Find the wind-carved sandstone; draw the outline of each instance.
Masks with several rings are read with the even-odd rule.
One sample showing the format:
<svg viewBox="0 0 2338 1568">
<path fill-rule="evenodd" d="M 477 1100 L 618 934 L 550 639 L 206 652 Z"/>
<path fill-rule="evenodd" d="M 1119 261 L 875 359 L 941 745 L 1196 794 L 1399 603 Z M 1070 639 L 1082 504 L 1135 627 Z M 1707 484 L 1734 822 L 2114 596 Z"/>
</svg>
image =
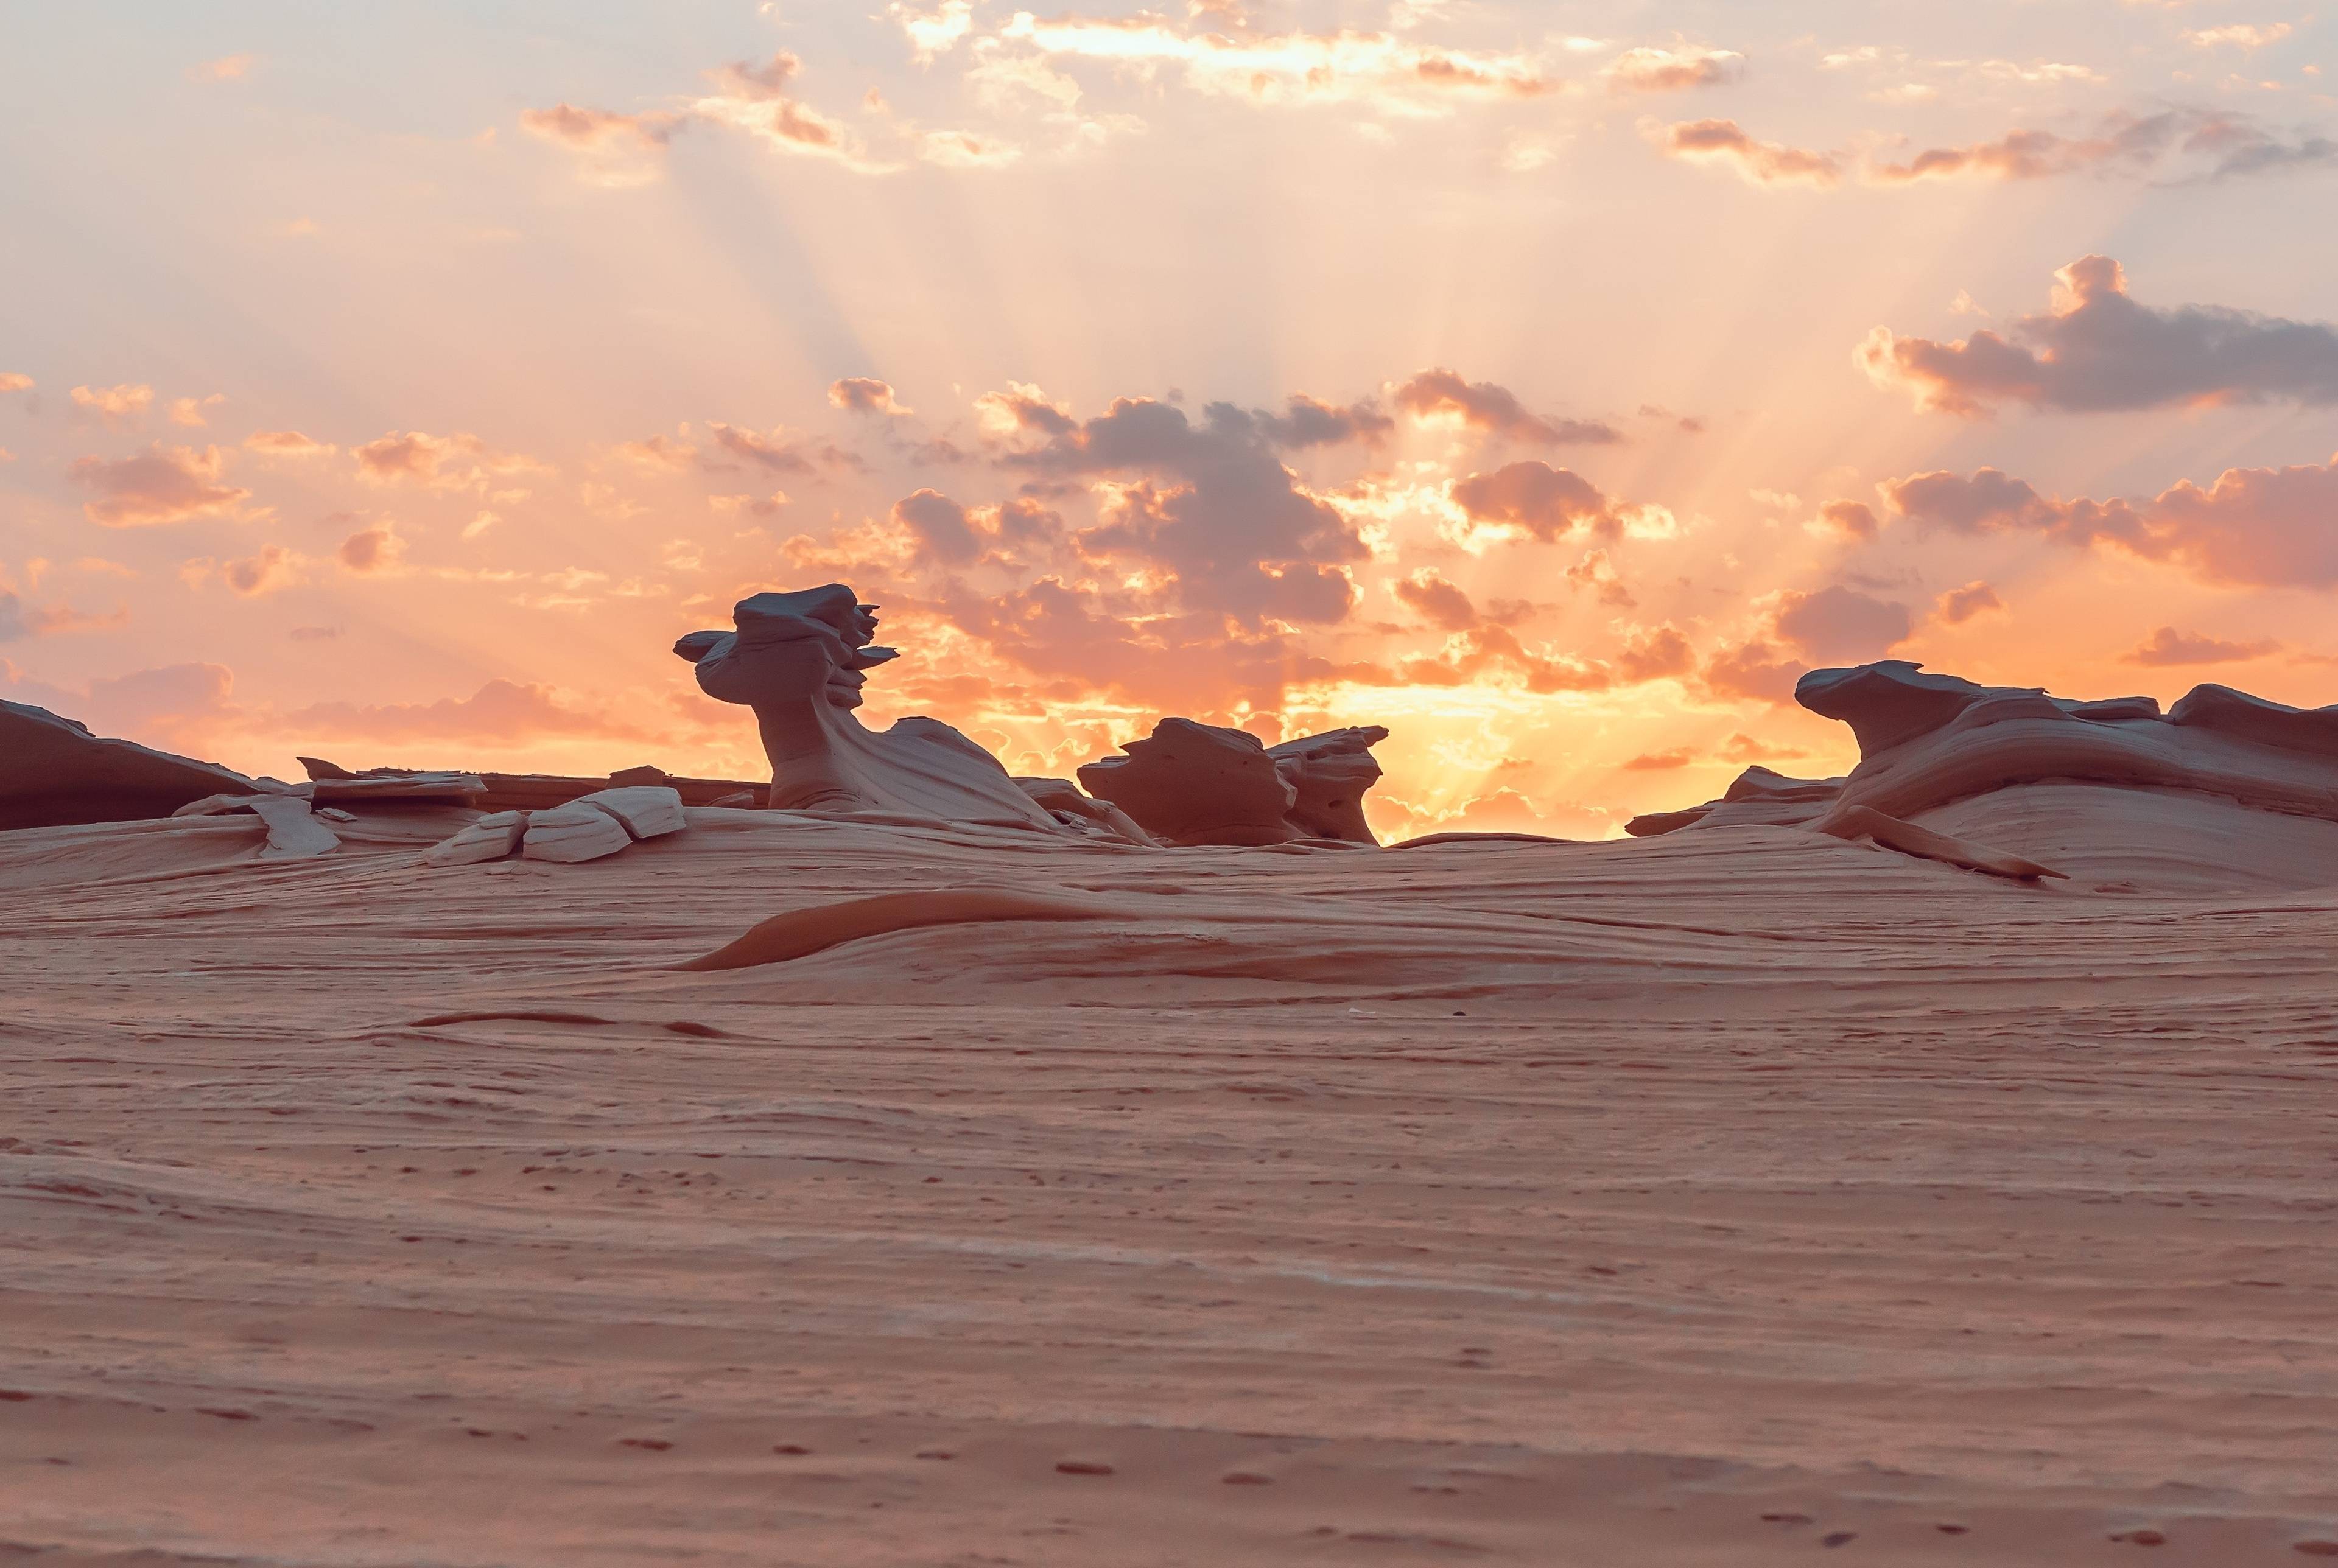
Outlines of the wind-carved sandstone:
<svg viewBox="0 0 2338 1568">
<path fill-rule="evenodd" d="M 1345 729 L 1268 747 L 1246 731 L 1170 717 L 1160 721 L 1150 736 L 1128 742 L 1124 756 L 1101 759 L 1078 769 L 1081 783 L 1097 799 L 1111 802 L 1153 836 L 1173 844 L 1263 846 L 1311 838 L 1377 844 L 1361 809 L 1361 795 L 1381 774 L 1370 749 L 1389 733 L 1379 726 Z"/>
<path fill-rule="evenodd" d="M 734 632 L 696 632 L 677 641 L 673 652 L 694 665 L 699 685 L 711 698 L 752 708 L 773 772 L 766 803 L 770 808 L 875 812 L 1054 830 L 1057 822 L 1015 783 L 996 758 L 954 729 L 927 717 L 903 718 L 883 731 L 869 731 L 851 712 L 861 704 L 867 671 L 895 658 L 897 651 L 874 644 L 877 607 L 860 603 L 850 587 L 833 583 L 801 592 L 756 593 L 734 606 Z"/>
</svg>

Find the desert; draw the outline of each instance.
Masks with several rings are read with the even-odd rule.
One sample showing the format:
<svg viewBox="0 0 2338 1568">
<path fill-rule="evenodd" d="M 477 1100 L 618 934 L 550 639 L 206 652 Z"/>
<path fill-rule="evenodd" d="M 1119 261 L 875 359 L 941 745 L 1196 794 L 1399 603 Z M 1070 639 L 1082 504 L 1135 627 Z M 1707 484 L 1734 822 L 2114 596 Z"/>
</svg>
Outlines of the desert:
<svg viewBox="0 0 2338 1568">
<path fill-rule="evenodd" d="M 0 5 L 0 1568 L 2054 1568 L 2338 1564 L 2338 13 L 2298 0 L 550 0 Z"/>
<path fill-rule="evenodd" d="M 1175 730 L 1122 818 L 1014 806 L 1005 769 L 938 720 L 864 730 L 849 671 L 875 622 L 843 588 L 742 602 L 741 627 L 813 613 L 746 662 L 780 790 L 818 784 L 813 805 L 683 806 L 674 787 L 635 783 L 501 814 L 478 775 L 375 774 L 221 796 L 221 770 L 86 741 L 89 801 L 204 792 L 187 812 L 0 832 L 10 904 L 7 1084 L 9 1545 L 48 1562 L 1788 1563 L 1822 1550 L 1891 1563 L 2287 1561 L 2335 1554 L 2326 1077 L 2338 838 L 2338 710 L 2295 710 L 2211 687 L 2178 704 L 2070 702 L 1888 664 L 1806 676 L 1803 701 L 1855 726 L 1865 755 L 1848 779 L 1783 785 L 1758 768 L 1726 799 L 1598 843 L 1446 834 L 1387 848 L 1284 828 L 1255 803 L 1299 798 L 1265 750 Z M 72 766 L 44 753 L 44 792 L 0 769 L 21 825 Z M 333 842 L 284 844 L 284 805 Z M 579 818 L 617 842 L 572 859 Z M 11 708 L 10 733 L 60 721 Z"/>
</svg>

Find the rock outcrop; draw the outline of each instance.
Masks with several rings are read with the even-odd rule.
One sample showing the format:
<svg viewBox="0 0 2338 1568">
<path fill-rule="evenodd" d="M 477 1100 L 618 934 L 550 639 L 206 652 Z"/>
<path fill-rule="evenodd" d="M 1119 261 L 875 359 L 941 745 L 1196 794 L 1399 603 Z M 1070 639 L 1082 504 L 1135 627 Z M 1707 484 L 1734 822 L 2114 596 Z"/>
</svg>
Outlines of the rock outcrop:
<svg viewBox="0 0 2338 1568">
<path fill-rule="evenodd" d="M 1361 811 L 1361 794 L 1381 773 L 1369 749 L 1388 735 L 1379 727 L 1348 729 L 1269 747 L 1249 732 L 1170 717 L 1161 720 L 1148 737 L 1127 743 L 1123 756 L 1102 759 L 1078 769 L 1080 784 L 1095 799 L 1115 805 L 1154 838 L 1170 844 L 1264 846 L 1311 838 L 1377 844 Z"/>
<path fill-rule="evenodd" d="M 673 789 L 658 786 L 636 786 L 605 790 L 540 810 L 490 813 L 477 818 L 424 854 L 425 865 L 451 867 L 506 858 L 516 852 L 525 859 L 579 864 L 619 853 L 636 842 L 683 830 L 689 825 L 681 797 Z"/>
<path fill-rule="evenodd" d="M 1710 826 L 1805 825 L 1845 838 L 1870 838 L 1897 848 L 1921 841 L 1924 818 L 1984 796 L 2040 785 L 2109 786 L 2225 798 L 2254 810 L 2338 821 L 2338 707 L 2299 710 L 2217 685 L 2199 685 L 2165 712 L 2146 695 L 2084 701 L 2054 697 L 2037 688 L 1991 687 L 1926 671 L 1911 662 L 1888 661 L 1853 668 L 1813 671 L 1801 679 L 1796 700 L 1810 710 L 1848 723 L 1861 746 L 1860 764 L 1842 779 L 1797 779 L 1752 768 L 1718 800 L 1684 810 L 1635 818 L 1626 829 L 1638 837 Z M 1960 853 L 1930 855 L 2017 877 L 2055 874 L 2037 863 L 1951 838 Z M 1992 859 L 2031 868 L 1978 864 Z"/>
<path fill-rule="evenodd" d="M 876 607 L 860 604 L 849 586 L 830 584 L 803 592 L 758 593 L 733 607 L 734 632 L 698 632 L 678 640 L 673 652 L 694 665 L 698 684 L 711 698 L 752 708 L 773 775 L 766 801 L 771 808 L 881 812 L 973 823 L 1056 829 L 1059 824 L 1011 779 L 996 758 L 951 727 L 928 718 L 904 718 L 883 731 L 869 731 L 853 716 L 869 670 L 897 656 L 894 650 L 875 645 Z"/>
<path fill-rule="evenodd" d="M 165 818 L 188 803 L 221 792 L 241 797 L 285 792 L 288 787 L 272 780 L 257 780 L 224 767 L 146 748 L 130 741 L 98 738 L 86 726 L 37 707 L 0 701 L 0 830 Z"/>
</svg>

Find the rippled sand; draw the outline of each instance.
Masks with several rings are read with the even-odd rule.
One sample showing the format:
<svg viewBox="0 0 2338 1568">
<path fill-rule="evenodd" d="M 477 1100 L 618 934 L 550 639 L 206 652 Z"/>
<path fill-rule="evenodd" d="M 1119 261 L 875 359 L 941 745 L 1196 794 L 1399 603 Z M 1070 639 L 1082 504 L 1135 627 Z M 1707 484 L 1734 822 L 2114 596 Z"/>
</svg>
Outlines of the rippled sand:
<svg viewBox="0 0 2338 1568">
<path fill-rule="evenodd" d="M 446 822 L 427 811 L 359 829 L 321 860 L 254 865 L 249 818 L 0 834 L 0 1551 L 62 1563 L 928 1564 L 2121 1563 L 2304 1563 L 2338 1531 L 2338 895 L 2236 841 L 2229 874 L 2054 842 L 2050 790 L 2025 838 L 1999 815 L 1975 830 L 2078 870 L 2069 884 L 2015 886 L 1792 829 L 1736 828 L 1606 845 L 1463 844 L 1397 851 L 1160 850 L 695 809 L 693 830 L 592 865 L 419 867 Z M 673 973 L 773 914 L 878 894 L 949 887 L 1085 900 L 1090 917 L 901 930 L 755 969 Z"/>
</svg>

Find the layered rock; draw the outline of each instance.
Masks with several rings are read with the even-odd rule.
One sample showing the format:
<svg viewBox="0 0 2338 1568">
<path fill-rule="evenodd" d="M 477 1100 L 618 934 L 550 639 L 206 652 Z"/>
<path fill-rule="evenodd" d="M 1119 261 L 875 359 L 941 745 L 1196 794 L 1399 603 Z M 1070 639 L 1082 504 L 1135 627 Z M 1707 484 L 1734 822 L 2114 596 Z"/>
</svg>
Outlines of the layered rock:
<svg viewBox="0 0 2338 1568">
<path fill-rule="evenodd" d="M 1078 769 L 1080 784 L 1095 799 L 1114 804 L 1153 837 L 1171 844 L 1263 846 L 1312 838 L 1377 844 L 1361 811 L 1361 795 L 1381 774 L 1370 749 L 1389 733 L 1380 727 L 1351 728 L 1269 747 L 1249 732 L 1170 717 L 1161 720 L 1148 737 L 1127 743 L 1123 756 L 1102 759 Z"/>
<path fill-rule="evenodd" d="M 636 786 L 605 790 L 540 810 L 496 812 L 480 816 L 424 854 L 425 865 L 449 867 L 503 859 L 516 853 L 529 860 L 579 864 L 619 853 L 636 842 L 683 830 L 688 824 L 681 796 L 670 787 Z"/>
<path fill-rule="evenodd" d="M 1925 671 L 1911 662 L 1888 661 L 1853 668 L 1812 671 L 1797 686 L 1802 706 L 1850 725 L 1862 749 L 1860 764 L 1842 779 L 1796 780 L 1760 769 L 1748 769 L 1720 799 L 1686 810 L 1635 818 L 1626 830 L 1639 837 L 1706 826 L 1807 824 L 1822 831 L 1890 843 L 1896 828 L 1919 828 L 1925 816 L 1977 798 L 2037 785 L 2102 785 L 2221 797 L 2261 811 L 2338 821 L 2338 707 L 2297 709 L 2214 684 L 2198 686 L 2166 711 L 2147 695 L 2084 701 L 2053 697 L 2038 688 L 1992 687 Z M 1994 858 L 2030 867 L 2004 875 L 2052 875 L 2043 866 L 1951 839 L 1970 865 Z M 1920 832 L 1898 835 L 1914 844 Z"/>
<path fill-rule="evenodd" d="M 875 645 L 876 607 L 860 604 L 850 587 L 830 584 L 803 592 L 758 593 L 733 607 L 734 632 L 696 632 L 676 642 L 674 652 L 694 665 L 698 684 L 711 697 L 752 709 L 773 774 L 766 801 L 771 808 L 886 812 L 967 822 L 1054 829 L 1056 820 L 1019 788 L 989 752 L 947 724 L 927 718 L 904 718 L 884 731 L 869 731 L 854 717 L 869 670 L 897 656 L 894 650 Z"/>
<path fill-rule="evenodd" d="M 86 726 L 37 707 L 0 701 L 0 830 L 171 817 L 182 806 L 218 793 L 241 797 L 284 792 L 288 788 L 272 780 L 257 780 L 224 767 L 146 748 L 130 741 L 98 738 Z"/>
</svg>

